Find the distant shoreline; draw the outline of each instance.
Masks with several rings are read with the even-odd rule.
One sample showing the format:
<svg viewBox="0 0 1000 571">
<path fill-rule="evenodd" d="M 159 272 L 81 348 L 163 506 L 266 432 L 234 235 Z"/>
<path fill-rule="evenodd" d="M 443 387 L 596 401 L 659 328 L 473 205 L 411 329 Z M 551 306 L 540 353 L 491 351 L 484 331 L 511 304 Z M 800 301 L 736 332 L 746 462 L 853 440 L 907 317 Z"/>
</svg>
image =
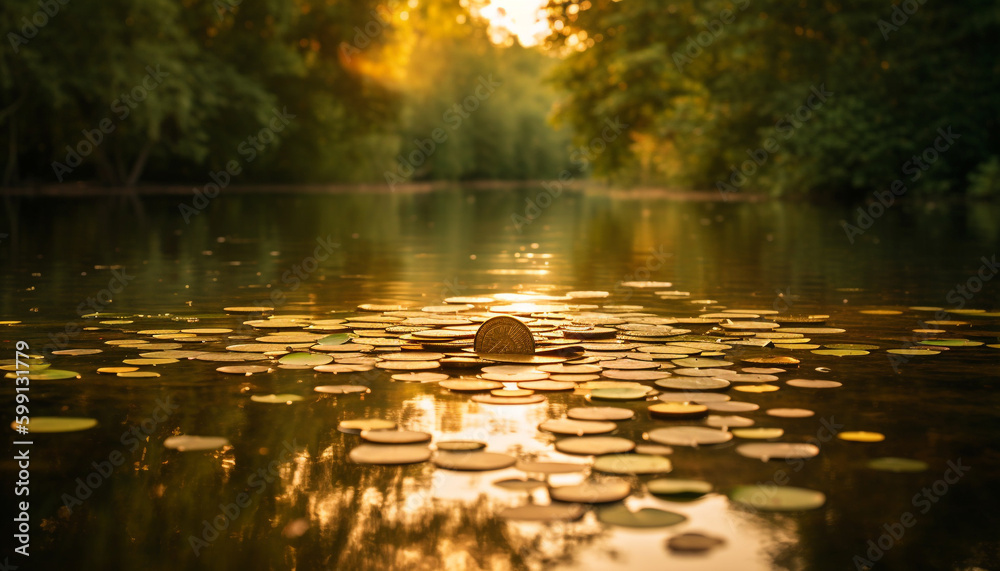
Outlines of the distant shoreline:
<svg viewBox="0 0 1000 571">
<path fill-rule="evenodd" d="M 617 187 L 594 181 L 571 181 L 566 184 L 548 180 L 526 181 L 482 180 L 478 181 L 438 181 L 419 183 L 396 184 L 394 190 L 382 183 L 334 184 L 273 184 L 231 185 L 222 190 L 222 194 L 280 194 L 284 193 L 327 194 L 369 193 L 378 194 L 411 194 L 453 189 L 506 190 L 525 188 L 538 188 L 541 193 L 543 184 L 560 184 L 561 189 L 576 192 L 592 192 L 627 199 L 654 197 L 682 200 L 715 201 L 757 201 L 773 199 L 765 195 L 750 193 L 731 194 L 725 197 L 715 190 L 688 190 L 646 186 L 625 188 Z M 18 187 L 0 187 L 0 196 L 38 197 L 154 196 L 163 195 L 190 195 L 195 187 L 201 189 L 204 185 L 164 184 L 143 184 L 132 187 L 99 185 L 84 183 L 57 183 Z"/>
</svg>

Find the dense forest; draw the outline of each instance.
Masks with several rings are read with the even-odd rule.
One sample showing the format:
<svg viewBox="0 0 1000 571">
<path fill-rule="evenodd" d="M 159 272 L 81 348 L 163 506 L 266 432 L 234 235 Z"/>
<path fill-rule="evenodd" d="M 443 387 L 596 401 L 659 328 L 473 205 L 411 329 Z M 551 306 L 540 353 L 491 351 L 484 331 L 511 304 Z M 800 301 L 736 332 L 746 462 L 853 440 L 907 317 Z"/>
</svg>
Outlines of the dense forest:
<svg viewBox="0 0 1000 571">
<path fill-rule="evenodd" d="M 994 42 L 1000 30 L 1000 5 L 984 0 L 953 4 L 917 0 L 799 3 L 755 1 L 552 0 L 545 9 L 552 33 L 543 44 L 526 48 L 476 15 L 486 0 L 312 0 L 244 2 L 240 0 L 7 0 L 0 9 L 6 46 L 0 55 L 0 150 L 3 186 L 79 181 L 115 185 L 150 183 L 401 183 L 432 180 L 539 180 L 588 175 L 622 184 L 788 195 L 809 193 L 857 198 L 890 187 L 896 193 L 984 195 L 1000 193 L 1000 141 L 998 135 L 1000 64 Z"/>
</svg>

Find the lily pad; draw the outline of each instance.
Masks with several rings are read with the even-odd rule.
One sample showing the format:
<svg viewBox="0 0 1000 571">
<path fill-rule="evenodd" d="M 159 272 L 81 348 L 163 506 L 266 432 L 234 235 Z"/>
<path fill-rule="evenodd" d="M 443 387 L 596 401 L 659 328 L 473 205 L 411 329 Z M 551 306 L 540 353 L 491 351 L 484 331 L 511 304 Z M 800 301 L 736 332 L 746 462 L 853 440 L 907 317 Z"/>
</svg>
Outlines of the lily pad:
<svg viewBox="0 0 1000 571">
<path fill-rule="evenodd" d="M 619 421 L 632 419 L 635 415 L 634 411 L 625 408 L 617 407 L 575 407 L 567 410 L 567 416 L 571 419 L 593 421 Z"/>
<path fill-rule="evenodd" d="M 369 419 L 351 419 L 341 421 L 338 426 L 339 431 L 351 434 L 359 434 L 365 430 L 391 430 L 396 429 L 397 425 L 395 422 L 383 419 L 371 418 Z"/>
<path fill-rule="evenodd" d="M 628 527 L 647 528 L 672 526 L 686 521 L 687 517 L 678 513 L 652 508 L 643 508 L 634 512 L 630 510 L 623 504 L 598 509 L 597 514 L 598 520 L 606 524 Z"/>
<path fill-rule="evenodd" d="M 756 443 L 742 444 L 736 447 L 736 451 L 741 455 L 750 458 L 754 458 L 766 461 L 774 459 L 788 459 L 811 458 L 817 456 L 820 450 L 817 446 L 811 444 L 801 443 L 790 443 L 777 442 L 773 443 Z"/>
<path fill-rule="evenodd" d="M 391 465 L 412 464 L 427 461 L 431 456 L 431 451 L 426 445 L 416 444 L 404 444 L 400 445 L 384 444 L 362 444 L 349 451 L 349 457 L 353 462 L 361 464 Z"/>
<path fill-rule="evenodd" d="M 177 450 L 181 452 L 190 451 L 200 451 L 220 449 L 231 444 L 227 438 L 214 436 L 178 435 L 169 437 L 163 441 L 166 448 Z"/>
<path fill-rule="evenodd" d="M 97 420 L 92 418 L 78 417 L 52 417 L 38 416 L 29 418 L 27 425 L 29 433 L 51 433 L 74 432 L 89 429 L 97 425 Z M 11 425 L 12 429 L 17 430 L 19 425 L 14 421 Z"/>
<path fill-rule="evenodd" d="M 326 354 L 321 354 L 297 352 L 288 354 L 281 357 L 278 362 L 284 365 L 296 365 L 300 366 L 313 367 L 327 364 L 333 362 L 333 357 Z"/>
<path fill-rule="evenodd" d="M 583 506 L 576 504 L 564 504 L 542 505 L 529 504 L 524 506 L 510 507 L 501 510 L 498 515 L 505 519 L 523 521 L 574 521 L 580 519 L 586 511 Z"/>
<path fill-rule="evenodd" d="M 736 503 L 744 505 L 760 511 L 802 511 L 816 509 L 822 506 L 826 500 L 826 496 L 821 492 L 809 489 L 787 486 L 744 485 L 734 488 L 729 495 L 730 500 Z"/>
<path fill-rule="evenodd" d="M 648 434 L 649 439 L 656 443 L 671 446 L 692 446 L 718 444 L 727 442 L 733 438 L 732 433 L 712 428 L 693 426 L 683 426 L 681 427 L 671 427 L 652 429 Z"/>
<path fill-rule="evenodd" d="M 580 436 L 590 434 L 602 434 L 612 432 L 618 427 L 614 422 L 606 421 L 594 421 L 563 419 L 552 419 L 541 423 L 538 427 L 541 430 L 563 435 L 573 435 Z"/>
<path fill-rule="evenodd" d="M 676 501 L 689 501 L 700 498 L 712 491 L 713 487 L 710 483 L 700 480 L 684 479 L 660 478 L 649 481 L 646 485 L 649 492 L 658 496 L 662 496 L 668 499 Z"/>
<path fill-rule="evenodd" d="M 669 459 L 658 455 L 632 454 L 611 454 L 598 456 L 595 460 L 593 467 L 594 471 L 616 474 L 654 474 L 670 472 L 672 468 L 672 464 Z"/>
<path fill-rule="evenodd" d="M 516 458 L 510 455 L 480 451 L 464 452 L 439 451 L 432 459 L 433 463 L 440 468 L 461 471 L 487 471 L 503 469 L 513 466 L 516 462 Z"/>
<path fill-rule="evenodd" d="M 883 457 L 871 460 L 866 464 L 869 468 L 877 470 L 895 472 L 922 472 L 928 469 L 928 464 L 922 461 L 913 459 L 894 457 Z"/>
<path fill-rule="evenodd" d="M 844 431 L 837 434 L 838 438 L 845 441 L 871 443 L 885 441 L 885 435 L 877 432 L 859 431 Z"/>
<path fill-rule="evenodd" d="M 600 400 L 614 400 L 618 401 L 637 400 L 644 400 L 649 394 L 649 388 L 604 388 L 591 390 L 588 396 L 593 399 Z"/>
<path fill-rule="evenodd" d="M 784 435 L 784 430 L 780 428 L 758 427 L 754 428 L 735 428 L 731 431 L 734 436 L 738 438 L 749 439 L 758 439 L 762 440 L 778 438 Z"/>
<path fill-rule="evenodd" d="M 565 454 L 586 455 L 597 455 L 614 454 L 630 452 L 635 449 L 636 445 L 633 441 L 625 438 L 609 436 L 584 436 L 582 437 L 570 437 L 557 440 L 554 444 L 556 450 Z"/>
<path fill-rule="evenodd" d="M 590 504 L 614 502 L 619 501 L 629 496 L 631 492 L 631 485 L 625 480 L 603 480 L 601 481 L 586 481 L 580 484 L 549 488 L 549 496 L 556 501 Z"/>
<path fill-rule="evenodd" d="M 719 537 L 707 535 L 699 533 L 690 532 L 671 537 L 667 542 L 667 546 L 669 550 L 682 553 L 703 553 L 722 546 L 726 543 L 725 539 Z"/>
<path fill-rule="evenodd" d="M 283 393 L 283 394 L 254 395 L 250 397 L 253 402 L 269 404 L 288 404 L 301 401 L 305 399 L 300 395 Z"/>
</svg>

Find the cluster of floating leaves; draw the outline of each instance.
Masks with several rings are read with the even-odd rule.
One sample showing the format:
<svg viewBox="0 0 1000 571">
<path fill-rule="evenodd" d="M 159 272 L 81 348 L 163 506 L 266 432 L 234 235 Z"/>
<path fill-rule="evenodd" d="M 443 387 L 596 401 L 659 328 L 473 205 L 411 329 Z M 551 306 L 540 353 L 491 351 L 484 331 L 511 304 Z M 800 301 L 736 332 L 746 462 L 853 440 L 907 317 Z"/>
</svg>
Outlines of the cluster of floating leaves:
<svg viewBox="0 0 1000 571">
<path fill-rule="evenodd" d="M 826 315 L 782 315 L 773 310 L 723 308 L 715 300 L 692 299 L 688 292 L 656 291 L 658 299 L 681 306 L 673 317 L 641 306 L 587 303 L 608 297 L 608 292 L 570 292 L 562 296 L 519 294 L 448 298 L 443 305 L 413 308 L 402 304 L 365 304 L 341 317 L 324 319 L 309 315 L 272 315 L 269 307 L 226 307 L 230 319 L 245 314 L 239 333 L 230 328 L 137 329 L 130 338 L 105 340 L 106 349 L 135 350 L 139 355 L 97 369 L 95 373 L 130 378 L 156 378 L 164 368 L 184 360 L 214 364 L 218 375 L 265 375 L 284 368 L 333 375 L 344 380 L 312 387 L 316 398 L 362 396 L 373 389 L 357 381 L 383 375 L 398 383 L 424 383 L 430 391 L 456 393 L 484 406 L 546 406 L 550 393 L 565 392 L 577 401 L 561 416 L 539 423 L 537 430 L 552 436 L 554 451 L 582 459 L 577 462 L 544 461 L 488 449 L 488 443 L 468 440 L 433 440 L 430 433 L 407 429 L 381 417 L 343 420 L 337 428 L 360 439 L 347 455 L 354 463 L 376 465 L 398 465 L 430 462 L 441 470 L 486 472 L 514 467 L 527 476 L 494 482 L 506 489 L 546 489 L 547 500 L 505 508 L 500 517 L 531 521 L 578 520 L 592 509 L 603 524 L 638 528 L 671 526 L 687 520 L 687 516 L 649 506 L 636 510 L 622 500 L 648 493 L 667 501 L 688 502 L 713 493 L 715 487 L 707 481 L 662 477 L 673 470 L 672 447 L 704 449 L 735 441 L 734 455 L 762 460 L 813 458 L 821 452 L 814 444 L 781 440 L 786 434 L 779 421 L 811 417 L 815 411 L 799 408 L 765 409 L 766 427 L 743 415 L 760 410 L 751 395 L 782 390 L 824 390 L 841 388 L 842 382 L 821 378 L 796 378 L 802 355 L 860 357 L 879 351 L 907 357 L 936 355 L 953 348 L 977 347 L 983 342 L 943 335 L 960 321 L 926 321 L 922 339 L 912 346 L 888 347 L 873 343 L 830 342 L 847 331 L 827 325 Z M 797 511 L 820 508 L 827 500 L 821 491 L 786 486 L 765 491 L 755 484 L 728 490 L 729 501 L 761 511 Z M 526 326 L 535 342 L 535 354 L 476 353 L 475 336 L 482 324 L 498 316 L 514 317 Z M 97 425 L 95 418 L 34 417 L 29 428 L 34 433 L 82 431 Z M 220 449 L 231 445 L 225 436 L 173 435 L 162 446 L 182 452 Z M 698 533 L 671 536 L 667 547 L 682 552 L 707 551 L 724 543 L 723 539 Z M 639 442 L 611 434 L 636 417 L 635 402 L 641 402 L 654 425 Z M 83 377 L 75 371 L 53 368 L 38 356 L 28 360 L 30 380 L 69 380 Z M 893 472 L 913 472 L 928 469 L 924 461 L 886 456 L 868 461 L 868 468 Z M 251 403 L 292 406 L 309 398 L 298 394 L 252 394 Z M 882 433 L 858 429 L 836 434 L 843 442 L 874 443 L 886 439 Z M 127 316 L 95 315 L 104 326 L 126 327 L 134 321 Z M 83 348 L 53 351 L 58 358 L 100 354 L 105 349 Z M 552 485 L 549 474 L 578 473 L 584 477 L 572 485 Z M 654 289 L 671 286 L 665 282 L 631 282 L 628 287 Z M 899 310 L 863 310 L 865 315 L 896 316 Z M 14 362 L 1 365 L 13 378 Z M 107 332 L 108 328 L 88 327 L 87 332 Z M 223 349 L 205 350 L 213 344 L 226 344 Z M 918 307 L 914 311 L 935 311 L 940 308 Z"/>
</svg>

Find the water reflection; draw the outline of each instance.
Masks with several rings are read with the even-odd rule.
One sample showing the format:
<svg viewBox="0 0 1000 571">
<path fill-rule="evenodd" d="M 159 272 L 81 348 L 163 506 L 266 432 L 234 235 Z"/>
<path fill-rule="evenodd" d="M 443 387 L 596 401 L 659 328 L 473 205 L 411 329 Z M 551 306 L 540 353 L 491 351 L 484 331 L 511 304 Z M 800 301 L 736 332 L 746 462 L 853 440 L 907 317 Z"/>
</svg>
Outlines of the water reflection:
<svg viewBox="0 0 1000 571">
<path fill-rule="evenodd" d="M 969 546 L 994 547 L 989 517 L 979 510 L 999 469 L 990 452 L 997 405 L 995 356 L 942 357 L 932 370 L 911 362 L 897 375 L 885 360 L 822 361 L 846 387 L 835 395 L 794 392 L 746 397 L 765 408 L 776 405 L 814 408 L 817 417 L 782 423 L 792 440 L 814 437 L 826 418 L 852 428 L 879 427 L 888 443 L 865 449 L 832 442 L 803 467 L 738 458 L 729 445 L 703 450 L 678 449 L 672 456 L 676 477 L 706 479 L 720 492 L 743 483 L 775 481 L 777 470 L 786 471 L 791 483 L 827 491 L 828 505 L 815 513 L 780 515 L 740 512 L 719 493 L 685 504 L 642 495 L 627 503 L 684 513 L 689 521 L 668 530 L 640 531 L 604 526 L 590 512 L 579 522 L 547 524 L 508 523 L 496 516 L 501 507 L 546 500 L 544 494 L 506 491 L 492 482 L 526 474 L 514 469 L 479 474 L 439 471 L 428 463 L 404 467 L 358 466 L 346 458 L 358 438 L 335 430 L 345 418 L 382 417 L 441 439 L 483 439 L 490 450 L 566 462 L 536 425 L 578 403 L 570 394 L 551 394 L 546 404 L 503 407 L 477 404 L 429 385 L 389 382 L 384 374 L 348 378 L 372 386 L 371 395 L 314 397 L 310 390 L 330 377 L 295 371 L 223 379 L 199 362 L 171 364 L 155 382 L 95 375 L 94 369 L 138 353 L 102 344 L 124 334 L 104 332 L 70 338 L 71 347 L 105 347 L 105 354 L 57 361 L 85 373 L 81 382 L 37 382 L 31 389 L 38 413 L 95 416 L 101 425 L 90 432 L 49 437 L 32 475 L 38 494 L 37 555 L 56 569 L 75 563 L 85 568 L 410 569 L 513 569 L 532 568 L 843 569 L 883 524 L 911 507 L 911 493 L 939 477 L 935 468 L 956 457 L 974 458 L 975 471 L 913 528 L 886 562 L 948 569 L 969 558 Z M 142 328 L 235 327 L 240 320 L 221 314 L 221 307 L 273 300 L 272 292 L 282 290 L 280 312 L 325 316 L 377 299 L 424 307 L 452 295 L 506 294 L 505 303 L 545 303 L 519 294 L 611 289 L 610 303 L 640 303 L 664 314 L 694 316 L 702 307 L 665 301 L 616 284 L 628 279 L 657 279 L 723 304 L 832 315 L 854 342 L 900 343 L 917 321 L 872 320 L 856 313 L 860 307 L 946 305 L 945 294 L 1000 247 L 996 205 L 894 208 L 852 245 L 838 223 L 850 213 L 837 207 L 786 203 L 717 203 L 567 194 L 519 233 L 509 221 L 529 193 L 457 191 L 401 195 L 226 195 L 188 225 L 176 214 L 177 197 L 143 198 L 137 202 L 117 198 L 7 199 L 4 208 L 12 240 L 1 244 L 0 308 L 4 319 L 21 319 L 25 325 L 5 330 L 5 341 L 23 337 L 41 348 L 70 321 L 82 322 L 75 308 L 107 285 L 112 264 L 136 278 L 107 305 L 109 311 L 135 315 Z M 727 544 L 705 558 L 668 553 L 664 538 L 689 530 L 725 537 Z M 72 510 L 61 499 L 116 449 L 128 460 Z M 162 448 L 163 439 L 174 434 L 226 435 L 233 447 L 217 453 L 179 454 Z M 918 455 L 936 467 L 927 474 L 882 474 L 862 469 L 871 455 Z M 122 447 L 120 435 L 143 421 L 168 396 L 179 406 L 132 451 Z M 310 400 L 284 407 L 248 402 L 247 394 L 282 392 L 308 395 Z M 326 237 L 340 246 L 309 273 L 303 263 Z M 972 304 L 993 309 L 1000 305 L 996 283 L 988 283 Z M 618 434 L 639 441 L 651 424 L 645 417 L 621 428 Z M 205 525 L 221 515 L 226 527 L 211 542 Z M 301 518 L 310 526 L 300 537 L 282 532 Z M 251 500 L 231 519 L 226 511 L 243 493 Z M 552 483 L 569 484 L 579 475 L 551 476 Z M 925 560 L 922 546 L 934 543 L 940 550 Z M 194 550 L 191 536 L 208 544 Z"/>
</svg>

